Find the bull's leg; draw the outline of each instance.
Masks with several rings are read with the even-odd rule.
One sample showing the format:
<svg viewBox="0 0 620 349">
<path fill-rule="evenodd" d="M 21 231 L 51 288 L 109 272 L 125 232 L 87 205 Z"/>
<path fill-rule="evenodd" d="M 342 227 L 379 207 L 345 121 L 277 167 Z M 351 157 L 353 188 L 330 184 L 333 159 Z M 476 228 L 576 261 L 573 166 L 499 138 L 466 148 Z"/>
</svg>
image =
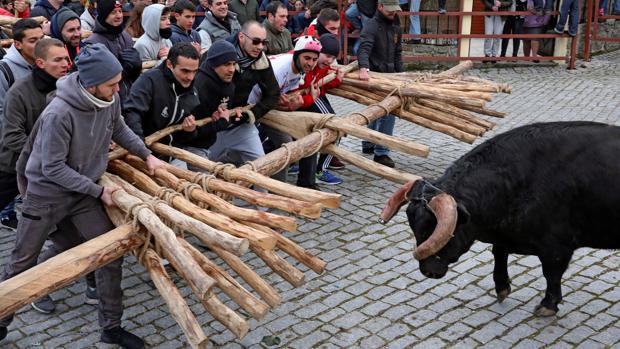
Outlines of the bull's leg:
<svg viewBox="0 0 620 349">
<path fill-rule="evenodd" d="M 495 288 L 498 302 L 500 303 L 511 293 L 510 281 L 507 268 L 508 253 L 505 248 L 497 245 L 493 245 L 492 251 L 495 259 L 493 277 L 495 284 Z"/>
<path fill-rule="evenodd" d="M 538 256 L 542 264 L 543 274 L 546 280 L 547 286 L 545 296 L 539 305 L 535 309 L 535 314 L 538 316 L 552 316 L 556 314 L 558 310 L 558 304 L 562 301 L 561 284 L 562 274 L 565 272 L 572 256 L 572 252 L 566 255 L 560 255 L 556 254 L 548 256 Z"/>
</svg>

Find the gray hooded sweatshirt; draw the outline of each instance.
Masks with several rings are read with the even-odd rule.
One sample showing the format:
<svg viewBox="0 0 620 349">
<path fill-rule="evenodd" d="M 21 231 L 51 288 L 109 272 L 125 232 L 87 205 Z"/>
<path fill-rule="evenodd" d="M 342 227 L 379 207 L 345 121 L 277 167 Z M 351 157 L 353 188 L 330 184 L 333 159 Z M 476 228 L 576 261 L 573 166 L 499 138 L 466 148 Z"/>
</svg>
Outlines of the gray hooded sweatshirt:
<svg viewBox="0 0 620 349">
<path fill-rule="evenodd" d="M 164 5 L 158 4 L 154 4 L 146 7 L 142 15 L 141 23 L 145 33 L 138 39 L 134 45 L 134 47 L 139 53 L 142 61 L 158 60 L 158 53 L 161 47 L 172 47 L 172 42 L 168 39 L 162 39 L 159 32 L 160 28 L 160 21 L 161 15 L 164 9 Z"/>
<path fill-rule="evenodd" d="M 107 107 L 99 108 L 83 92 L 79 82 L 78 73 L 73 73 L 57 81 L 57 95 L 43 112 L 38 123 L 38 130 L 30 135 L 36 136 L 26 167 L 26 177 L 28 181 L 28 191 L 45 197 L 80 193 L 90 195 L 97 198 L 101 195 L 103 188 L 96 183 L 106 169 L 108 161 L 108 149 L 112 140 L 132 153 L 144 159 L 151 154 L 142 141 L 126 125 L 121 115 L 120 97 L 115 94 L 113 103 Z"/>
<path fill-rule="evenodd" d="M 12 45 L 7 52 L 7 53 L 2 60 L 7 63 L 13 75 L 15 81 L 21 79 L 30 73 L 31 73 L 32 69 L 31 65 L 27 62 L 15 47 L 16 46 Z M 4 74 L 0 73 L 0 126 L 3 119 L 4 111 L 4 107 L 6 94 L 9 88 L 8 82 L 5 77 Z"/>
</svg>

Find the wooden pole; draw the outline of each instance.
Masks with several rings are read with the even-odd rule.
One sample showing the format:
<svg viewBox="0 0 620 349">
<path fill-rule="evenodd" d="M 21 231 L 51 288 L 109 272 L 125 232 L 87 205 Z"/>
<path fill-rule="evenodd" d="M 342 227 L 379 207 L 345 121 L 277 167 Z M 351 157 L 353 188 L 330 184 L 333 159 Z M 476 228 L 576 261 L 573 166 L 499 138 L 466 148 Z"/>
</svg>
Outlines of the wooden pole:
<svg viewBox="0 0 620 349">
<path fill-rule="evenodd" d="M 217 196 L 196 188 L 192 189 L 192 186 L 199 187 L 199 186 L 183 179 L 180 179 L 164 169 L 159 169 L 155 171 L 155 177 L 163 181 L 166 186 L 182 193 L 186 192 L 193 201 L 200 203 L 204 203 L 223 214 L 238 221 L 248 221 L 289 231 L 295 231 L 297 228 L 297 224 L 294 218 L 261 211 L 243 208 L 235 206 Z M 148 172 L 145 162 L 135 156 L 130 155 L 125 158 L 129 164 L 143 172 Z"/>
<path fill-rule="evenodd" d="M 214 318 L 220 322 L 235 334 L 238 339 L 242 339 L 247 334 L 249 327 L 246 321 L 238 314 L 222 303 L 216 295 L 210 298 L 202 301 L 202 303 L 205 308 Z"/>
<path fill-rule="evenodd" d="M 466 111 L 443 102 L 433 101 L 424 99 L 420 99 L 416 102 L 423 106 L 437 110 L 457 117 L 467 121 L 485 128 L 487 130 L 493 129 L 496 124 L 487 120 L 481 119 Z"/>
<path fill-rule="evenodd" d="M 141 236 L 134 232 L 130 224 L 124 224 L 104 234 L 83 243 L 31 268 L 24 272 L 0 283 L 0 319 L 8 316 L 36 299 L 69 285 L 79 278 L 121 257 L 129 251 L 138 247 L 144 243 Z"/>
<path fill-rule="evenodd" d="M 190 181 L 196 181 L 200 183 L 200 177 L 204 178 L 205 184 L 208 190 L 224 193 L 241 199 L 251 204 L 258 206 L 278 209 L 287 212 L 303 217 L 316 219 L 320 217 L 322 206 L 320 203 L 313 203 L 289 198 L 282 196 L 266 193 L 256 191 L 237 184 L 224 181 L 213 176 L 209 178 L 204 174 L 191 171 L 168 164 L 165 165 L 166 170 L 178 177 Z"/>
<path fill-rule="evenodd" d="M 139 190 L 118 176 L 107 173 L 101 177 L 107 177 L 114 183 L 122 188 L 131 195 L 136 197 L 145 202 L 154 202 L 153 205 L 158 215 L 182 229 L 191 233 L 211 248 L 221 248 L 240 256 L 246 253 L 249 247 L 249 241 L 243 238 L 239 238 L 213 228 L 202 222 L 186 215 L 174 209 L 162 201 L 155 201 L 155 198 Z"/>
<path fill-rule="evenodd" d="M 187 215 L 192 217 L 218 229 L 238 237 L 247 239 L 251 245 L 259 246 L 264 249 L 274 249 L 276 242 L 276 238 L 257 230 L 238 223 L 226 216 L 207 210 L 201 208 L 188 200 L 179 194 L 170 198 L 170 205 Z M 156 183 L 148 176 L 127 164 L 118 160 L 109 162 L 108 167 L 112 172 L 120 176 L 141 190 L 151 195 L 156 196 L 163 192 L 163 188 Z"/>
<path fill-rule="evenodd" d="M 183 331 L 191 347 L 195 349 L 202 349 L 208 347 L 208 340 L 197 320 L 177 288 L 168 276 L 162 264 L 159 256 L 152 249 L 148 249 L 145 254 L 144 263 L 159 293 L 166 303 L 171 314 Z"/>
<path fill-rule="evenodd" d="M 274 271 L 293 286 L 296 287 L 303 285 L 305 279 L 305 275 L 281 257 L 273 250 L 265 250 L 259 247 L 250 246 L 251 250 L 258 256 Z"/>
<path fill-rule="evenodd" d="M 154 237 L 161 248 L 164 255 L 179 273 L 188 283 L 193 291 L 199 299 L 205 299 L 212 296 L 211 288 L 215 285 L 215 281 L 204 272 L 188 252 L 179 244 L 173 231 L 163 223 L 155 213 L 148 208 L 144 207 L 133 209 L 144 202 L 130 195 L 122 189 L 118 189 L 112 194 L 112 198 L 117 206 L 123 210 L 137 216 L 137 218 Z M 103 186 L 113 185 L 113 182 L 103 176 L 100 181 Z"/>
<path fill-rule="evenodd" d="M 338 208 L 340 200 L 340 194 L 326 193 L 299 187 L 275 180 L 265 176 L 260 176 L 261 172 L 252 171 L 249 166 L 240 168 L 233 168 L 223 174 L 224 177 L 228 177 L 229 180 L 247 182 L 275 193 L 297 199 L 309 202 L 319 202 L 329 208 Z M 216 164 L 193 153 L 178 148 L 172 147 L 158 143 L 154 143 L 151 147 L 155 152 L 180 159 L 193 165 L 207 170 L 212 172 Z M 280 163 L 282 168 L 287 157 L 284 157 Z"/>
</svg>

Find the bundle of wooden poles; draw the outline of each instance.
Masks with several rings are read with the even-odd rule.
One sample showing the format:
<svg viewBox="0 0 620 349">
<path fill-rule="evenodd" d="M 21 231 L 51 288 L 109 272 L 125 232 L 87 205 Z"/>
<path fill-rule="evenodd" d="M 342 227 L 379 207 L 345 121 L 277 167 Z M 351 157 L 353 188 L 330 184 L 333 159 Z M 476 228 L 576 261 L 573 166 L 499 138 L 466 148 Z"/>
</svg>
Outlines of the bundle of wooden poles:
<svg viewBox="0 0 620 349">
<path fill-rule="evenodd" d="M 377 78 L 375 92 L 386 93 L 386 98 L 372 102 L 364 109 L 342 117 L 323 114 L 270 112 L 261 121 L 291 134 L 296 140 L 260 158 L 239 167 L 229 164 L 216 163 L 187 151 L 160 143 L 160 139 L 181 129 L 180 125 L 171 126 L 146 138 L 145 143 L 154 153 L 178 159 L 202 171 L 196 172 L 168 165 L 149 176 L 145 161 L 126 153 L 125 149 L 117 149 L 109 154 L 108 172 L 101 178 L 101 185 L 115 185 L 121 188 L 112 194 L 116 207 L 107 209 L 116 229 L 67 251 L 7 281 L 0 283 L 0 319 L 42 296 L 73 282 L 88 273 L 125 254 L 133 253 L 146 269 L 192 348 L 205 348 L 209 341 L 188 305 L 162 265 L 163 258 L 169 261 L 172 268 L 183 278 L 195 297 L 211 315 L 241 339 L 248 331 L 246 319 L 220 301 L 219 292 L 223 292 L 252 318 L 260 319 L 281 301 L 279 293 L 240 258 L 249 252 L 255 254 L 270 268 L 293 286 L 298 288 L 304 281 L 304 273 L 284 258 L 284 253 L 316 273 L 324 272 L 326 263 L 283 235 L 286 231 L 295 231 L 298 223 L 295 217 L 314 219 L 319 218 L 322 208 L 337 208 L 341 196 L 298 187 L 271 179 L 268 175 L 278 172 L 290 164 L 319 151 L 335 155 L 352 164 L 395 182 L 402 182 L 419 179 L 416 175 L 383 166 L 360 155 L 347 152 L 333 143 L 344 134 L 350 134 L 413 155 L 426 156 L 429 150 L 427 146 L 368 130 L 365 125 L 390 112 L 403 113 L 401 106 L 411 107 L 407 94 L 418 89 L 418 85 L 403 88 L 397 93 L 388 93 L 388 81 Z M 415 105 L 427 106 L 437 101 L 436 90 L 463 92 L 446 86 L 460 88 L 494 85 L 481 80 L 471 81 L 458 75 L 473 65 L 468 61 L 438 76 L 426 76 L 414 83 L 432 85 L 424 81 L 448 81 L 433 90 L 415 98 Z M 208 257 L 185 240 L 186 234 L 194 236 L 212 252 Z M 271 211 L 234 206 L 232 198 L 240 199 L 256 207 L 267 208 Z M 247 289 L 227 271 L 233 270 L 253 291 Z M 473 106 L 469 93 L 466 97 L 453 99 Z M 358 67 L 354 63 L 340 68 L 351 73 Z M 266 189 L 267 193 L 248 189 L 250 185 Z M 207 123 L 210 119 L 197 120 L 198 127 Z M 351 86 L 349 77 L 343 86 Z"/>
</svg>

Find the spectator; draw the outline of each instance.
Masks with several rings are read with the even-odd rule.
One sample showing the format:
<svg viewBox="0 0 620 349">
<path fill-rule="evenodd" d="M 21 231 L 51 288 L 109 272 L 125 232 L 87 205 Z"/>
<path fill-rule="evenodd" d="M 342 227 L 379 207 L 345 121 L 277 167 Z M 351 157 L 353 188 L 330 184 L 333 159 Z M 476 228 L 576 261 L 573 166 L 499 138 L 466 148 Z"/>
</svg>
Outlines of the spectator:
<svg viewBox="0 0 620 349">
<path fill-rule="evenodd" d="M 143 13 L 147 5 L 143 3 L 139 3 L 134 6 L 129 19 L 125 30 L 131 37 L 136 38 L 141 37 L 144 33 L 144 29 L 141 22 Z"/>
<path fill-rule="evenodd" d="M 228 10 L 228 5 L 227 0 L 208 0 L 209 6 L 209 12 L 207 12 L 204 19 L 197 29 L 201 38 L 201 50 L 207 50 L 212 43 L 235 35 L 240 32 L 241 26 L 237 20 L 236 15 Z"/>
<path fill-rule="evenodd" d="M 356 31 L 361 31 L 362 27 L 362 19 L 361 14 L 358 9 L 357 0 L 348 0 L 348 7 L 345 12 L 345 15 L 349 23 L 353 26 L 355 32 Z"/>
<path fill-rule="evenodd" d="M 6 95 L 6 111 L 3 122 L 2 137 L 0 141 L 0 208 L 4 206 L 19 194 L 16 170 L 17 159 L 27 142 L 30 134 L 41 113 L 47 105 L 56 88 L 56 80 L 67 74 L 69 67 L 69 57 L 64 44 L 56 39 L 47 38 L 39 41 L 35 47 L 35 64 L 31 73 L 16 82 Z M 34 309 L 43 313 L 52 313 L 55 309 L 55 305 L 52 299 L 47 295 L 32 303 Z M 94 275 L 90 273 L 87 278 L 87 282 L 90 292 L 85 293 L 89 304 L 97 302 Z M 61 252 L 65 249 L 54 245 L 41 254 L 39 258 L 39 264 Z M 83 242 L 83 239 L 78 239 L 73 245 Z"/>
<path fill-rule="evenodd" d="M 207 11 L 208 13 L 208 0 L 199 0 L 199 4 L 197 5 L 195 9 L 196 15 L 196 20 L 195 20 L 193 28 L 196 29 L 201 24 L 205 17 L 206 13 Z"/>
<path fill-rule="evenodd" d="M 0 61 L 0 115 L 4 114 L 3 108 L 5 103 L 5 97 L 7 92 L 14 82 L 21 79 L 27 75 L 32 71 L 32 66 L 35 62 L 34 51 L 36 45 L 44 36 L 41 26 L 33 19 L 19 19 L 12 27 L 12 30 L 14 42 L 7 52 L 6 56 Z"/>
<path fill-rule="evenodd" d="M 322 46 L 316 67 L 309 73 L 305 75 L 303 84 L 298 88 L 302 91 L 307 91 L 302 95 L 303 99 L 303 106 L 298 110 L 326 114 L 336 114 L 325 94 L 327 89 L 337 87 L 341 82 L 344 75 L 341 71 L 337 71 L 337 78 L 319 88 L 312 85 L 321 82 L 324 77 L 334 70 L 331 66 L 338 56 L 340 49 L 340 44 L 338 38 L 330 32 L 321 36 L 320 41 Z M 330 165 L 333 158 L 331 155 L 319 154 L 314 154 L 299 161 L 299 173 L 297 181 L 297 186 L 320 190 L 316 183 L 317 182 L 328 185 L 337 185 L 343 183 L 342 179 L 334 175 L 327 170 Z"/>
<path fill-rule="evenodd" d="M 142 61 L 147 61 L 165 59 L 172 44 L 170 40 L 172 33 L 170 18 L 170 9 L 160 4 L 154 4 L 146 7 L 143 13 L 141 22 L 145 32 L 135 43 L 134 47 L 139 53 Z"/>
<path fill-rule="evenodd" d="M 358 54 L 359 70 L 359 80 L 369 80 L 369 70 L 386 73 L 403 72 L 400 22 L 397 14 L 401 10 L 397 0 L 379 0 L 375 16 L 363 27 L 360 40 L 361 42 Z M 363 141 L 362 146 L 363 153 L 369 154 L 374 153 L 374 161 L 385 166 L 394 167 L 394 162 L 389 156 L 389 148 Z M 395 123 L 394 115 L 389 114 L 369 123 L 368 128 L 392 136 Z"/>
<path fill-rule="evenodd" d="M 200 56 L 191 43 L 181 42 L 174 45 L 170 50 L 168 57 L 163 64 L 142 74 L 132 87 L 130 97 L 123 111 L 127 125 L 141 138 L 148 136 L 170 125 L 179 124 L 183 125 L 183 131 L 175 133 L 174 137 L 170 136 L 163 138 L 160 142 L 185 149 L 206 157 L 206 150 L 209 146 L 203 147 L 209 141 L 213 144 L 217 127 L 224 128 L 229 124 L 225 119 L 197 128 L 194 113 L 200 103 L 197 90 L 194 85 L 194 79 L 198 70 Z M 196 148 L 193 142 L 197 142 L 200 146 Z"/>
<path fill-rule="evenodd" d="M 504 25 L 503 34 L 523 34 L 523 28 L 524 16 L 517 15 L 515 16 L 507 16 L 506 20 Z M 526 11 L 527 7 L 527 0 L 513 0 L 510 11 Z M 510 39 L 503 37 L 501 45 L 501 57 L 505 57 Z M 520 39 L 516 38 L 513 38 L 513 52 L 512 56 L 517 58 L 520 45 Z"/>
<path fill-rule="evenodd" d="M 293 49 L 291 34 L 286 27 L 288 16 L 288 9 L 279 1 L 272 1 L 267 7 L 267 18 L 263 24 L 267 33 L 266 53 L 269 55 L 275 55 L 287 52 Z"/>
<path fill-rule="evenodd" d="M 114 228 L 103 208 L 101 200 L 108 205 L 113 204 L 111 195 L 118 187 L 103 187 L 95 183 L 106 169 L 108 146 L 113 139 L 126 149 L 146 160 L 151 172 L 164 165 L 155 158 L 140 140 L 124 123 L 120 114 L 120 102 L 115 97 L 121 77 L 122 67 L 101 43 L 83 48 L 77 61 L 78 71 L 59 81 L 56 96 L 45 109 L 37 127 L 47 132 L 37 132 L 26 168 L 26 175 L 28 182 L 24 203 L 24 218 L 19 222 L 16 244 L 11 257 L 8 261 L 2 279 L 6 280 L 34 266 L 38 255 L 51 229 L 58 225 L 64 225 L 68 222 L 75 227 L 81 236 L 89 240 L 101 235 Z M 122 276 L 122 257 L 102 267 L 95 272 L 101 301 L 99 309 L 99 324 L 102 329 L 101 341 L 131 349 L 144 348 L 144 341 L 120 327 L 123 310 L 121 282 Z M 10 316 L 0 320 L 0 340 L 7 336 L 6 328 L 12 320 Z M 76 238 L 75 230 L 63 230 L 61 238 Z"/>
<path fill-rule="evenodd" d="M 11 6 L 9 10 L 0 7 L 0 15 L 5 16 L 9 16 L 13 17 L 17 11 L 17 18 L 26 18 L 30 17 L 30 8 L 25 0 L 17 0 L 8 4 Z"/>
<path fill-rule="evenodd" d="M 491 15 L 486 15 L 484 19 L 485 29 L 485 35 L 493 35 L 502 34 L 505 20 L 505 16 Z M 484 38 L 484 51 L 485 57 L 496 57 L 500 54 L 501 38 Z M 491 11 L 496 12 L 509 10 L 513 0 L 482 0 L 485 7 L 485 11 Z M 483 61 L 484 64 L 490 61 Z M 496 63 L 496 61 L 491 61 L 489 62 Z"/>
<path fill-rule="evenodd" d="M 86 31 L 92 32 L 95 26 L 96 8 L 96 0 L 87 0 L 85 4 L 85 10 L 80 17 L 81 25 L 81 30 Z"/>
<path fill-rule="evenodd" d="M 320 11 L 318 16 L 311 24 L 308 28 L 307 34 L 318 38 L 322 35 L 326 33 L 330 33 L 338 36 L 338 31 L 340 27 L 340 17 L 337 11 L 330 8 L 328 8 Z"/>
<path fill-rule="evenodd" d="M 568 34 L 572 37 L 576 36 L 578 32 L 579 24 L 579 0 L 564 0 L 561 5 L 560 14 L 556 26 L 554 27 L 554 31 L 559 34 L 563 34 L 564 30 L 567 21 L 567 19 L 569 23 Z"/>
<path fill-rule="evenodd" d="M 233 12 L 237 15 L 237 19 L 241 25 L 250 20 L 258 21 L 260 17 L 259 14 L 259 5 L 257 0 L 231 0 L 229 3 L 229 10 Z"/>
<path fill-rule="evenodd" d="M 298 109 L 303 103 L 303 99 L 299 93 L 287 94 L 298 88 L 303 75 L 312 71 L 316 65 L 321 49 L 321 45 L 318 39 L 311 36 L 303 36 L 298 38 L 293 53 L 284 54 L 273 57 L 271 61 L 274 74 L 278 83 L 280 98 L 277 109 L 290 111 Z M 292 141 L 291 136 L 264 124 L 260 124 L 259 129 L 260 138 L 263 142 L 263 148 L 266 154 L 277 149 L 284 144 Z M 247 102 L 251 104 L 261 101 L 262 93 L 259 87 L 255 87 L 250 95 Z M 286 182 L 287 170 L 286 168 L 281 171 L 273 175 L 272 178 Z"/>
<path fill-rule="evenodd" d="M 550 19 L 550 15 L 529 15 L 525 17 L 524 24 L 524 34 L 541 34 L 545 32 L 546 25 L 547 25 Z M 524 39 L 523 44 L 524 56 L 528 57 L 531 56 L 536 58 L 539 47 L 539 39 Z M 534 1 L 528 0 L 528 7 L 532 6 Z M 533 62 L 538 63 L 538 60 L 533 60 Z"/>
<path fill-rule="evenodd" d="M 173 44 L 180 42 L 189 42 L 196 48 L 197 52 L 201 53 L 201 48 L 200 46 L 201 40 L 200 36 L 196 30 L 192 29 L 195 19 L 195 6 L 188 0 L 178 0 L 172 8 L 175 22 L 172 26 L 172 35 L 170 39 Z"/>
<path fill-rule="evenodd" d="M 419 15 L 410 15 L 410 21 L 409 34 L 417 35 L 421 35 L 420 20 Z M 411 0 L 410 7 L 410 12 L 419 12 L 420 8 L 421 0 Z M 421 38 L 417 37 L 409 40 L 408 39 L 408 43 L 413 44 L 421 44 Z M 444 6 L 445 8 L 445 3 Z"/>
<path fill-rule="evenodd" d="M 294 15 L 289 18 L 288 26 L 290 33 L 301 33 L 307 28 L 311 21 L 306 17 L 305 9 L 306 11 L 305 5 L 303 0 L 297 0 L 295 3 L 295 11 L 302 11 Z"/>
<path fill-rule="evenodd" d="M 95 26 L 93 33 L 90 37 L 83 41 L 84 45 L 88 45 L 98 43 L 102 43 L 117 59 L 123 67 L 122 81 L 120 85 L 120 93 L 121 103 L 124 103 L 129 93 L 132 84 L 141 72 L 142 66 L 139 53 L 133 47 L 133 40 L 129 34 L 123 31 L 123 15 L 120 0 L 98 0 L 97 7 L 98 8 Z"/>
<path fill-rule="evenodd" d="M 31 17 L 43 16 L 49 21 L 53 15 L 63 6 L 63 0 L 37 0 L 34 6 L 30 12 Z"/>
<path fill-rule="evenodd" d="M 52 37 L 62 41 L 64 44 L 69 56 L 70 62 L 70 69 L 73 64 L 75 58 L 79 52 L 79 49 L 81 45 L 81 24 L 79 16 L 74 12 L 65 6 L 59 10 L 52 18 L 50 28 Z"/>
<path fill-rule="evenodd" d="M 266 38 L 266 30 L 258 22 L 249 21 L 244 24 L 241 31 L 231 39 L 239 56 L 238 67 L 234 74 L 233 81 L 235 88 L 235 93 L 229 104 L 234 110 L 235 115 L 239 114 L 239 108 L 247 105 L 249 95 L 256 84 L 262 93 L 261 99 L 248 111 L 241 113 L 241 119 L 235 122 L 226 130 L 220 132 L 215 143 L 210 147 L 209 158 L 214 161 L 229 162 L 240 164 L 246 161 L 250 161 L 264 155 L 262 146 L 255 123 L 258 120 L 278 103 L 279 95 L 279 87 L 269 60 L 263 51 Z"/>
</svg>

